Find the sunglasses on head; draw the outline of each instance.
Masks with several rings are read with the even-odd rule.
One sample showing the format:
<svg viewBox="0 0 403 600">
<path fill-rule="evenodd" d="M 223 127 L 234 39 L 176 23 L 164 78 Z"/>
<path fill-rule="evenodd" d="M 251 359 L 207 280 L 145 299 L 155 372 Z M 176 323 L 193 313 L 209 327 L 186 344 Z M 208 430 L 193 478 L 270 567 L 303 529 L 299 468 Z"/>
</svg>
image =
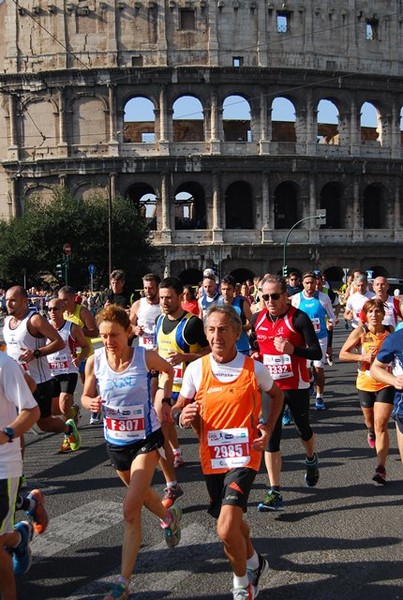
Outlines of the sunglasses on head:
<svg viewBox="0 0 403 600">
<path fill-rule="evenodd" d="M 269 301 L 270 299 L 276 301 L 280 298 L 281 294 L 279 293 L 274 293 L 270 294 L 263 294 L 262 297 L 264 301 Z"/>
</svg>

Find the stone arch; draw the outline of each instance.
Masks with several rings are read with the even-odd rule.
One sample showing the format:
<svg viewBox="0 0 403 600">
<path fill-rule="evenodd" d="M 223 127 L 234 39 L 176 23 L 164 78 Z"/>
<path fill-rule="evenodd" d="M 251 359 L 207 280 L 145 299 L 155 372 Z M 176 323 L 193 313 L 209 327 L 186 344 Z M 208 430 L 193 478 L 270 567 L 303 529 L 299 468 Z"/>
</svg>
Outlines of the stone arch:
<svg viewBox="0 0 403 600">
<path fill-rule="evenodd" d="M 272 142 L 285 142 L 295 144 L 296 140 L 296 108 L 294 103 L 289 97 L 274 97 L 271 107 L 272 121 Z"/>
<path fill-rule="evenodd" d="M 332 287 L 336 286 L 340 286 L 343 280 L 344 272 L 343 268 L 336 266 L 331 266 L 326 268 L 323 272 L 327 280 Z"/>
<path fill-rule="evenodd" d="M 71 191 L 72 195 L 75 200 L 84 200 L 91 197 L 95 195 L 102 197 L 106 200 L 108 199 L 108 188 L 107 183 L 103 184 L 96 182 L 81 182 L 76 184 Z"/>
<path fill-rule="evenodd" d="M 175 191 L 175 229 L 179 230 L 188 229 L 205 229 L 207 225 L 206 218 L 206 208 L 205 193 L 203 188 L 198 182 L 192 181 L 188 181 L 180 184 Z"/>
<path fill-rule="evenodd" d="M 298 220 L 298 202 L 299 190 L 297 185 L 295 182 L 287 181 L 279 184 L 274 191 L 274 202 L 275 224 L 275 229 L 290 229 Z"/>
<path fill-rule="evenodd" d="M 360 112 L 360 124 L 361 144 L 364 144 L 368 146 L 379 146 L 382 140 L 382 127 L 379 109 L 373 102 L 366 101 L 361 105 Z"/>
<path fill-rule="evenodd" d="M 155 104 L 150 98 L 143 96 L 133 96 L 124 105 L 123 143 L 154 143 L 156 134 L 155 121 Z"/>
<path fill-rule="evenodd" d="M 204 141 L 204 123 L 203 106 L 200 100 L 196 96 L 190 95 L 185 95 L 177 97 L 172 106 L 173 112 L 173 142 L 183 142 Z"/>
<path fill-rule="evenodd" d="M 372 183 L 364 188 L 362 212 L 363 216 L 363 225 L 364 229 L 383 229 L 387 227 L 388 206 L 385 187 L 377 183 Z"/>
<path fill-rule="evenodd" d="M 189 268 L 182 271 L 178 276 L 185 285 L 191 285 L 195 287 L 199 284 L 203 277 L 203 271 L 199 269 L 193 268 Z"/>
<path fill-rule="evenodd" d="M 70 109 L 71 113 L 71 146 L 89 145 L 95 146 L 101 143 L 107 143 L 107 128 L 108 130 L 107 119 L 108 107 L 104 98 L 98 96 L 87 94 L 82 94 L 73 99 Z"/>
<path fill-rule="evenodd" d="M 245 268 L 238 268 L 233 270 L 229 273 L 236 279 L 237 283 L 242 283 L 249 279 L 249 280 L 253 281 L 254 276 L 255 278 L 255 273 L 249 269 Z"/>
<path fill-rule="evenodd" d="M 339 145 L 339 111 L 337 106 L 333 99 L 327 98 L 322 98 L 317 105 L 317 141 L 319 144 L 334 145 Z"/>
<path fill-rule="evenodd" d="M 338 229 L 342 227 L 341 223 L 341 219 L 343 200 L 343 189 L 341 184 L 337 182 L 329 182 L 323 186 L 320 192 L 320 208 L 326 210 L 326 224 L 321 226 L 321 228 L 332 229 Z"/>
<path fill-rule="evenodd" d="M 374 265 L 376 266 L 371 266 L 368 270 L 372 271 L 372 278 L 375 279 L 376 277 L 380 277 L 380 276 L 388 278 L 389 274 L 388 270 L 384 267 L 379 265 Z"/>
<path fill-rule="evenodd" d="M 240 95 L 233 94 L 228 96 L 224 99 L 222 107 L 223 113 L 222 126 L 223 124 L 224 140 L 227 142 L 252 142 L 252 130 L 251 107 L 248 99 Z"/>
<path fill-rule="evenodd" d="M 225 193 L 225 217 L 226 229 L 254 229 L 253 208 L 253 197 L 251 185 L 247 182 L 243 181 L 235 181 L 228 186 Z"/>
<path fill-rule="evenodd" d="M 20 106 L 21 116 L 19 120 L 21 145 L 24 149 L 24 157 L 40 158 L 45 155 L 48 156 L 52 152 L 51 148 L 55 148 L 59 142 L 58 121 L 58 107 L 51 97 L 36 99 L 31 97 Z"/>
<path fill-rule="evenodd" d="M 132 184 L 128 187 L 125 196 L 131 200 L 135 205 L 139 207 L 140 211 L 146 218 L 149 228 L 153 231 L 157 229 L 157 215 L 159 211 L 158 198 L 153 187 L 148 183 L 139 181 Z"/>
</svg>

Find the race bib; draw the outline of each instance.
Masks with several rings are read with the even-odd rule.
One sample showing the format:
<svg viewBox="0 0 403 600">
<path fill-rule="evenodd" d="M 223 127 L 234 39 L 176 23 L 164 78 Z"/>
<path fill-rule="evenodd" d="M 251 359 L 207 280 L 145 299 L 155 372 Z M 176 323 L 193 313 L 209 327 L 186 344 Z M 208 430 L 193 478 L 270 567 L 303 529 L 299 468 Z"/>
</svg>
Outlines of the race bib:
<svg viewBox="0 0 403 600">
<path fill-rule="evenodd" d="M 180 385 L 182 384 L 183 378 L 183 374 L 184 370 L 183 368 L 183 364 L 175 366 L 174 367 L 174 375 L 173 384 Z"/>
<path fill-rule="evenodd" d="M 320 319 L 318 318 L 312 318 L 311 321 L 313 325 L 315 332 L 316 333 L 320 332 L 321 328 Z"/>
<path fill-rule="evenodd" d="M 291 357 L 288 355 L 283 354 L 279 355 L 268 355 L 264 354 L 263 357 L 263 363 L 268 369 L 273 379 L 276 380 L 292 377 L 293 375 L 293 370 L 292 366 Z"/>
<path fill-rule="evenodd" d="M 68 374 L 68 360 L 67 355 L 65 355 L 59 354 L 56 360 L 52 358 L 52 359 L 49 363 L 49 368 L 50 366 L 52 376 L 60 375 L 64 374 Z"/>
<path fill-rule="evenodd" d="M 139 346 L 143 347 L 147 349 L 153 349 L 156 347 L 156 343 L 155 334 L 153 333 L 143 333 L 139 338 Z"/>
<path fill-rule="evenodd" d="M 126 406 L 117 408 L 108 407 L 104 407 L 104 420 L 107 431 L 108 440 L 112 442 L 115 441 L 133 443 L 145 438 L 145 431 L 144 406 Z"/>
<path fill-rule="evenodd" d="M 234 428 L 230 429 L 225 429 L 207 432 L 207 439 L 212 469 L 237 468 L 246 466 L 250 461 L 249 435 L 247 428 Z"/>
</svg>

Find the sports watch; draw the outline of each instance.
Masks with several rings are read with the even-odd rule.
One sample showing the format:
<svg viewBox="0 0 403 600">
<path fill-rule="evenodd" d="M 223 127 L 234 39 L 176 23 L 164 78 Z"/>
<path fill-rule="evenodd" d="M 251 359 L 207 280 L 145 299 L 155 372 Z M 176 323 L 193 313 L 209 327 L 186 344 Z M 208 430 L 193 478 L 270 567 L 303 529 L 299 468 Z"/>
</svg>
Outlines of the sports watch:
<svg viewBox="0 0 403 600">
<path fill-rule="evenodd" d="M 42 355 L 39 349 L 35 349 L 33 352 L 33 356 L 37 359 L 41 357 Z"/>
<path fill-rule="evenodd" d="M 9 438 L 8 441 L 9 442 L 11 443 L 13 440 L 15 433 L 14 429 L 10 427 L 6 427 L 2 429 L 3 433 Z"/>
</svg>

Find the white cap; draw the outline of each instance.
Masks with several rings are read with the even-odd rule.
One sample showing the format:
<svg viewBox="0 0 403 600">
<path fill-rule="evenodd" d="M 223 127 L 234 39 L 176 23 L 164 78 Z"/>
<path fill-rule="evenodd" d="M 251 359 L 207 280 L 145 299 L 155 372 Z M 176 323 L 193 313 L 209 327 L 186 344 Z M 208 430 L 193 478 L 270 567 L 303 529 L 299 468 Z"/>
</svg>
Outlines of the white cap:
<svg viewBox="0 0 403 600">
<path fill-rule="evenodd" d="M 399 297 L 400 295 L 400 289 L 396 288 L 398 289 L 393 290 L 395 291 L 393 292 L 395 297 Z"/>
</svg>

